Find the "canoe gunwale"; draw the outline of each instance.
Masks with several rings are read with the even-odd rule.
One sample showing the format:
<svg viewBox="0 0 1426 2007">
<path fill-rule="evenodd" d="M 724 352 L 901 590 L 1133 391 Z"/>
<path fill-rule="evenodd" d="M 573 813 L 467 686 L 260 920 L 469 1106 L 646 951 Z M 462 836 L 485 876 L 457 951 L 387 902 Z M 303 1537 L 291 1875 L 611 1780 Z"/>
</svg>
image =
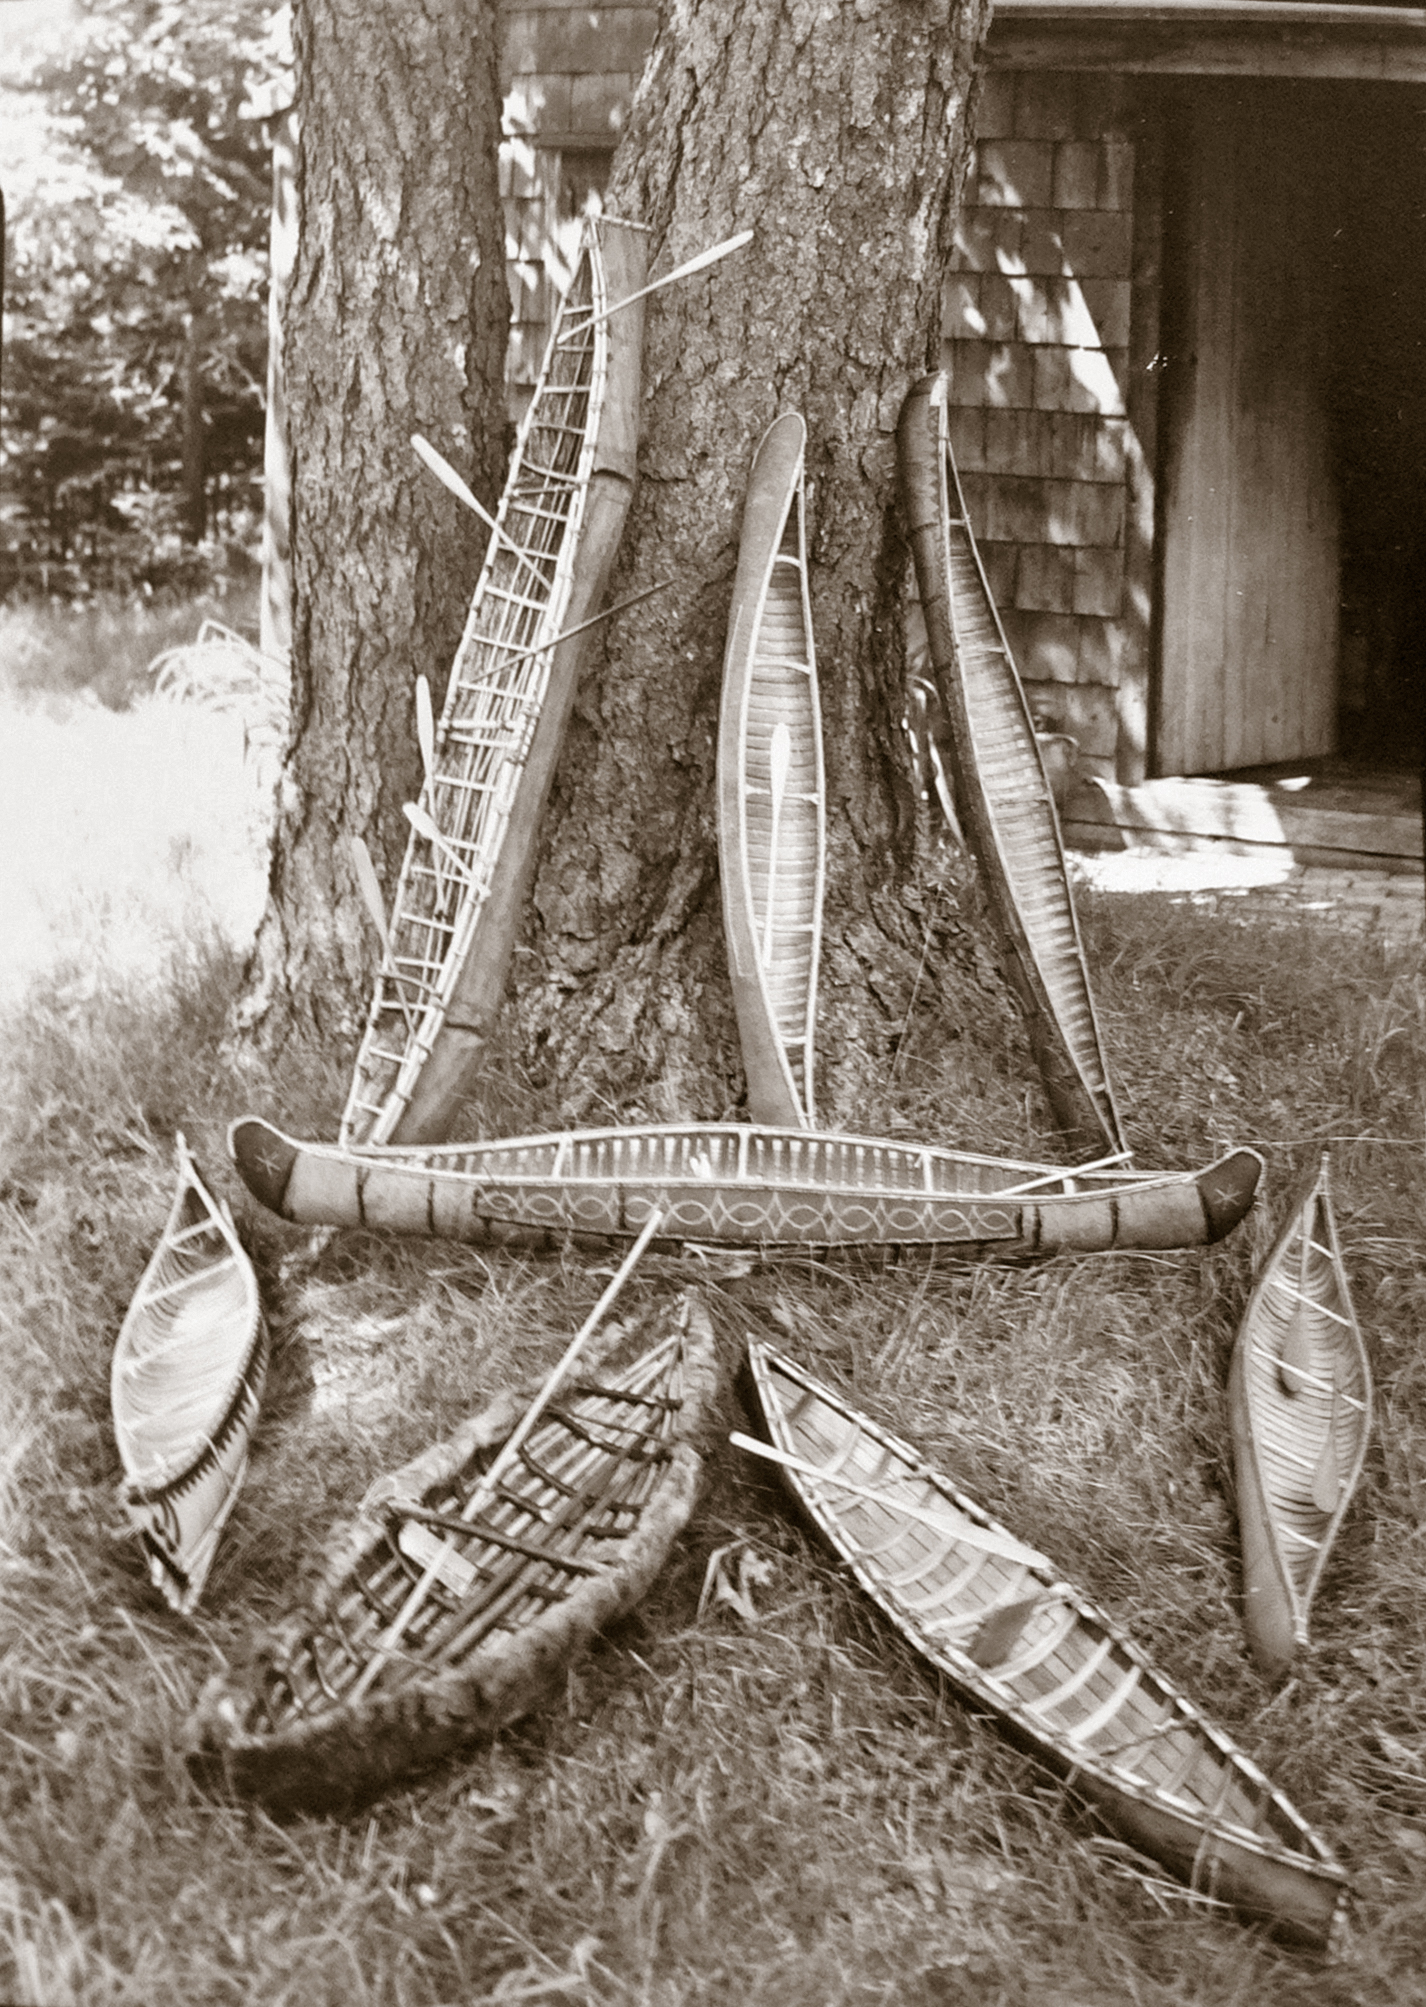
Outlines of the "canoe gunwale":
<svg viewBox="0 0 1426 2007">
<path fill-rule="evenodd" d="M 1127 1633 L 1052 1569 L 1025 1567 L 1029 1581 L 1042 1581 L 1044 1592 L 1070 1604 L 1081 1624 L 1106 1637 L 1171 1706 L 1172 1731 L 1186 1727 L 1210 1743 L 1237 1775 L 1268 1801 L 1301 1842 L 1301 1853 L 1259 1832 L 1190 1805 L 1094 1755 L 1061 1746 L 1064 1738 L 1022 1705 L 1000 1680 L 906 1609 L 839 1528 L 835 1484 L 784 1467 L 777 1473 L 802 1517 L 908 1642 L 972 1702 L 989 1710 L 1007 1735 L 1141 1850 L 1161 1860 L 1193 1889 L 1262 1919 L 1299 1941 L 1321 1946 L 1332 1941 L 1349 1889 L 1348 1876 L 1325 1843 L 1255 1762 L 1162 1673 Z M 806 1454 L 775 1391 L 778 1375 L 824 1403 L 882 1451 L 895 1467 L 895 1481 L 915 1480 L 929 1485 L 957 1511 L 990 1533 L 1014 1539 L 993 1517 L 901 1441 L 769 1344 L 749 1337 L 746 1374 L 755 1409 L 770 1440 L 780 1449 Z M 1223 1849 L 1247 1858 L 1266 1880 L 1305 1878 L 1304 1893 L 1317 1900 L 1298 1904 L 1293 1913 L 1265 1907 L 1266 1890 L 1249 1885 L 1225 1896 L 1223 1885 L 1235 1866 Z"/>
</svg>

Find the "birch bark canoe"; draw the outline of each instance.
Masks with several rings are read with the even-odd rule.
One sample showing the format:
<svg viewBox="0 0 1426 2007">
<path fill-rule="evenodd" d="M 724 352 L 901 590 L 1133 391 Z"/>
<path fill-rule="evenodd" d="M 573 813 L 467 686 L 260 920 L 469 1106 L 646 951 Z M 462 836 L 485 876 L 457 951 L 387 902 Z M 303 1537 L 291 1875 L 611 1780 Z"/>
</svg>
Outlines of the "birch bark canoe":
<svg viewBox="0 0 1426 2007">
<path fill-rule="evenodd" d="M 946 374 L 924 377 L 907 395 L 898 426 L 900 480 L 932 664 L 949 728 L 957 800 L 984 880 L 1012 982 L 1021 1002 L 1052 1110 L 1071 1148 L 1090 1156 L 1127 1149 L 1105 1058 L 1054 803 L 1020 678 L 984 573 L 965 508 L 949 440 Z"/>
<path fill-rule="evenodd" d="M 1331 1204 L 1326 1155 L 1311 1183 L 1297 1198 L 1255 1283 L 1238 1333 L 1229 1375 L 1229 1400 L 1244 1573 L 1246 1634 L 1253 1657 L 1265 1674 L 1280 1678 L 1309 1641 L 1308 1611 L 1362 1471 L 1371 1426 L 1372 1384 L 1369 1363 L 1354 1309 Z"/>
<path fill-rule="evenodd" d="M 115 1434 L 123 1469 L 122 1502 L 142 1541 L 151 1580 L 175 1610 L 188 1615 L 200 1599 L 225 1525 L 243 1479 L 267 1370 L 268 1340 L 255 1273 L 226 1213 L 213 1198 L 181 1136 L 177 1137 L 178 1185 L 169 1216 L 121 1326 L 111 1365 L 111 1402 Z"/>
<path fill-rule="evenodd" d="M 720 881 L 733 996 L 747 1083 L 747 1111 L 754 1122 L 805 1128 L 815 1127 L 813 1044 L 825 866 L 825 786 L 815 652 L 807 577 L 804 465 L 807 426 L 799 414 L 786 412 L 773 421 L 757 449 L 749 479 L 725 657 L 717 762 Z"/>
<path fill-rule="evenodd" d="M 437 1140 L 447 1133 L 476 1074 L 502 998 L 533 865 L 536 842 L 590 633 L 558 638 L 599 609 L 633 489 L 638 421 L 643 301 L 607 313 L 644 283 L 646 244 L 643 228 L 618 218 L 586 218 L 578 266 L 558 313 L 535 394 L 522 421 L 507 482 L 435 732 L 434 759 L 416 804 L 443 841 L 413 827 L 393 904 L 391 947 L 380 967 L 339 1134 L 345 1143 Z"/>
<path fill-rule="evenodd" d="M 702 1448 L 721 1386 L 714 1336 L 702 1301 L 691 1295 L 659 1309 L 644 1323 L 648 1347 L 626 1372 L 572 1380 L 550 1402 L 485 1503 L 473 1495 L 526 1408 L 526 1394 L 505 1394 L 443 1442 L 372 1486 L 357 1515 L 332 1534 L 314 1594 L 280 1625 L 249 1667 L 212 1679 L 183 1735 L 190 1768 L 208 1788 L 256 1799 L 277 1814 L 342 1810 L 483 1741 L 547 1701 L 575 1654 L 647 1592 L 692 1514 L 702 1483 Z M 414 1587 L 429 1577 L 430 1587 L 395 1652 L 379 1652 L 380 1643 Z"/>
<path fill-rule="evenodd" d="M 1346 1896 L 1347 1874 L 1299 1812 L 1251 1760 L 1153 1665 L 1120 1627 L 915 1453 L 771 1347 L 750 1341 L 748 1377 L 769 1443 L 825 1475 L 784 1468 L 780 1474 L 805 1517 L 904 1637 L 975 1706 L 987 1710 L 1009 1736 L 1066 1781 L 1112 1830 L 1195 1890 L 1300 1943 L 1327 1945 Z"/>
<path fill-rule="evenodd" d="M 1254 1151 L 1238 1149 L 1201 1171 L 1145 1176 L 1129 1171 L 1019 1163 L 924 1145 L 747 1125 L 673 1124 L 582 1130 L 478 1144 L 356 1150 L 295 1141 L 258 1118 L 243 1118 L 230 1129 L 229 1148 L 241 1176 L 259 1201 L 291 1222 L 359 1226 L 487 1244 L 552 1247 L 632 1238 L 655 1209 L 664 1215 L 655 1248 L 692 1244 L 759 1250 L 763 1255 L 935 1248 L 954 1260 L 1024 1261 L 1060 1253 L 1200 1246 L 1218 1240 L 1240 1222 L 1253 1202 L 1263 1163 Z"/>
</svg>

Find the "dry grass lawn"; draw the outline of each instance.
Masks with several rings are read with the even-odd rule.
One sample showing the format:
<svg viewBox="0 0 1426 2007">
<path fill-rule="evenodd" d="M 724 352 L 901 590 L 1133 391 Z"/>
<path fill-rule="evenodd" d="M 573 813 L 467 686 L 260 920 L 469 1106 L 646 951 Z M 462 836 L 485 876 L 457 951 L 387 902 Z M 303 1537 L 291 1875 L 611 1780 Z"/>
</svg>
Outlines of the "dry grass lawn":
<svg viewBox="0 0 1426 2007">
<path fill-rule="evenodd" d="M 331 1134 L 350 1055 L 300 1055 L 276 1078 L 227 1036 L 238 952 L 188 911 L 161 971 L 106 962 L 94 943 L 5 1006 L 0 1164 L 0 1998 L 39 2006 L 464 2007 L 466 2002 L 743 2003 L 759 2007 L 1371 2007 L 1426 1999 L 1426 1270 L 1426 971 L 1420 951 L 1308 924 L 1245 928 L 1154 897 L 1098 896 L 1086 911 L 1108 1042 L 1135 1143 L 1145 1163 L 1202 1162 L 1230 1137 L 1268 1157 L 1268 1191 L 1246 1227 L 1210 1252 L 1055 1261 L 1029 1272 L 893 1270 L 871 1277 L 804 1265 L 704 1278 L 731 1362 L 748 1331 L 765 1332 L 907 1436 L 1114 1612 L 1290 1793 L 1352 1869 L 1359 1894 L 1349 1943 L 1334 1962 L 1286 1952 L 1192 1899 L 1079 1817 L 1063 1793 L 940 1685 L 805 1540 L 762 1471 L 726 1447 L 714 1459 L 706 1501 L 654 1596 L 572 1672 L 560 1703 L 482 1752 L 347 1819 L 276 1823 L 199 1795 L 174 1750 L 200 1685 L 281 1611 L 293 1572 L 376 1473 L 408 1457 L 500 1386 L 551 1364 L 604 1279 L 584 1263 L 288 1229 L 246 1201 L 223 1156 L 225 1121 L 250 1107 Z M 1282 1691 L 1266 1688 L 1244 1655 L 1224 1380 L 1235 1324 L 1288 1192 L 1330 1143 L 1341 1234 L 1377 1381 L 1379 1423 L 1360 1495 L 1315 1610 L 1315 1649 Z M 120 1320 L 169 1203 L 172 1133 L 180 1125 L 234 1208 L 257 1263 L 275 1337 L 274 1367 L 248 1479 L 196 1621 L 178 1620 L 150 1590 L 117 1500 L 107 1367 Z M 884 1105 L 865 1114 L 929 1136 L 1023 1153 L 1047 1147 L 1014 1030 L 923 1001 Z M 632 1301 L 674 1288 L 693 1265 L 667 1259 L 640 1270 Z"/>
</svg>

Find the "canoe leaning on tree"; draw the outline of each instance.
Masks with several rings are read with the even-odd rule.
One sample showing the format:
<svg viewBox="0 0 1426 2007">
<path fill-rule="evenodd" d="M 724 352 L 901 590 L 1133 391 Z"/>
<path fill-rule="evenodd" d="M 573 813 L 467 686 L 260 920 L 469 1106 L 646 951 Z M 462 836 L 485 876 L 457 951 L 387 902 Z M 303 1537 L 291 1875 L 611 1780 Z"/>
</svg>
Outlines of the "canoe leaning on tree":
<svg viewBox="0 0 1426 2007">
<path fill-rule="evenodd" d="M 258 1414 L 268 1362 L 268 1339 L 255 1273 L 224 1209 L 207 1188 L 180 1133 L 176 1140 L 179 1184 L 165 1227 L 123 1320 L 111 1365 L 111 1402 L 116 1439 L 125 1475 L 120 1497 L 142 1540 L 152 1581 L 175 1610 L 189 1614 L 202 1594 L 220 1538 L 246 1471 L 250 1436 Z"/>
<path fill-rule="evenodd" d="M 1246 1633 L 1255 1661 L 1268 1676 L 1281 1676 L 1308 1641 L 1308 1610 L 1362 1471 L 1371 1425 L 1373 1383 L 1336 1232 L 1325 1154 L 1317 1174 L 1295 1203 L 1255 1283 L 1238 1332 L 1229 1377 L 1229 1400 L 1244 1573 Z"/>
<path fill-rule="evenodd" d="M 645 1352 L 621 1374 L 581 1376 L 556 1389 L 532 1428 L 516 1443 L 526 1396 L 502 1396 L 450 1437 L 371 1488 L 357 1518 L 335 1529 L 316 1591 L 258 1652 L 251 1667 L 211 1680 L 184 1735 L 191 1769 L 207 1787 L 251 1797 L 280 1814 L 341 1810 L 480 1742 L 547 1701 L 574 1656 L 646 1593 L 691 1514 L 701 1487 L 703 1447 L 721 1385 L 714 1336 L 702 1302 L 690 1295 L 644 1320 Z"/>
<path fill-rule="evenodd" d="M 1065 1252 L 1187 1248 L 1216 1242 L 1240 1222 L 1253 1202 L 1263 1164 L 1256 1152 L 1240 1148 L 1200 1171 L 1151 1175 L 1112 1168 L 1049 1166 L 980 1156 L 932 1146 L 748 1125 L 670 1124 L 582 1130 L 469 1145 L 354 1150 L 293 1140 L 257 1117 L 234 1122 L 228 1140 L 235 1164 L 254 1196 L 287 1220 L 385 1229 L 481 1244 L 598 1245 L 637 1234 L 652 1210 L 663 1214 L 656 1248 L 689 1243 L 773 1254 L 920 1248 L 961 1260 L 1024 1261 Z"/>
<path fill-rule="evenodd" d="M 1248 1756 L 1174 1687 L 1118 1626 L 1059 1576 L 1051 1560 L 1018 1540 L 901 1442 L 768 1345 L 749 1343 L 751 1393 L 784 1480 L 813 1527 L 905 1638 L 973 1704 L 1070 1785 L 1117 1834 L 1199 1892 L 1305 1945 L 1326 1945 L 1346 1897 L 1347 1875 L 1303 1817 Z"/>
<path fill-rule="evenodd" d="M 1065 861 L 1055 804 L 1021 682 L 972 534 L 950 446 L 946 375 L 924 377 L 908 394 L 898 425 L 899 471 L 931 661 L 949 732 L 956 796 L 987 890 L 990 907 L 1006 950 L 1007 971 L 1024 1008 L 1031 1040 L 1055 1117 L 1071 1145 L 1090 1155 L 1125 1149 L 1123 1127 L 1110 1082 Z"/>
<path fill-rule="evenodd" d="M 733 995 L 747 1082 L 747 1112 L 756 1122 L 811 1128 L 815 1123 L 813 1043 L 825 865 L 825 792 L 820 711 L 807 575 L 804 476 L 806 426 L 799 414 L 785 412 L 770 425 L 757 450 L 749 478 L 725 652 L 717 759 L 720 887 Z"/>
<path fill-rule="evenodd" d="M 558 311 L 539 379 L 520 426 L 505 486 L 438 722 L 418 713 L 426 773 L 383 941 L 384 951 L 341 1125 L 343 1141 L 419 1140 L 444 1134 L 487 1038 L 502 996 L 540 824 L 590 630 L 559 640 L 600 606 L 635 479 L 643 305 L 608 309 L 641 290 L 646 264 L 646 231 L 619 218 L 586 218 L 574 275 Z M 381 912 L 369 875 L 363 871 L 365 896 Z"/>
</svg>

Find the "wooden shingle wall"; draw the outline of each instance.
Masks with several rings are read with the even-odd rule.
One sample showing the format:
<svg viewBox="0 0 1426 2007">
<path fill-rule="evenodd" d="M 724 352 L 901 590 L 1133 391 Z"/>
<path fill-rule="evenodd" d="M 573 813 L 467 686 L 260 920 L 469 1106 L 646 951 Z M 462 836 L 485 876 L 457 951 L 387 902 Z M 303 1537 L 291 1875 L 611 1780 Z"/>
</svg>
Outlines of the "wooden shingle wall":
<svg viewBox="0 0 1426 2007">
<path fill-rule="evenodd" d="M 505 208 L 512 319 L 507 378 L 512 418 L 521 415 L 539 372 L 556 298 L 568 281 L 577 242 L 579 217 L 591 191 L 601 189 L 657 24 L 657 8 L 644 6 L 590 7 L 547 0 L 540 6 L 506 5 L 503 11 L 501 74 L 506 138 L 501 150 L 501 190 Z"/>
<path fill-rule="evenodd" d="M 945 362 L 951 374 L 952 438 L 972 526 L 1040 729 L 1071 734 L 1079 741 L 1081 772 L 1138 779 L 1144 758 L 1153 464 L 1129 396 L 1135 278 L 1135 125 L 1126 81 L 1107 74 L 990 72 L 983 81 L 974 176 L 968 181 L 944 309 Z"/>
</svg>

